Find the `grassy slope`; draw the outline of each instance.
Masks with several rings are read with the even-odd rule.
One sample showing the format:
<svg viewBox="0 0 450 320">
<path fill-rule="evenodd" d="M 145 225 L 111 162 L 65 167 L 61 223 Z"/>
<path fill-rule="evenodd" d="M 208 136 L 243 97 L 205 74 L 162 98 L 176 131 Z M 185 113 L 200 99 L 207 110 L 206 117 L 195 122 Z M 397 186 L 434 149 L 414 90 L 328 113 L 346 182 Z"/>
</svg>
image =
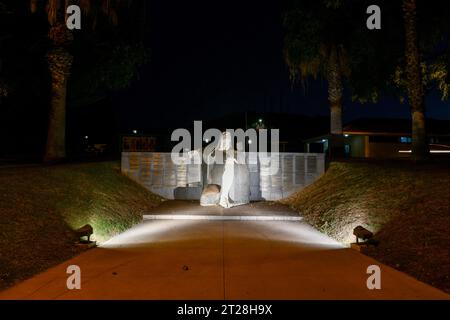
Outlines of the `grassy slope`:
<svg viewBox="0 0 450 320">
<path fill-rule="evenodd" d="M 380 243 L 377 247 L 369 248 L 365 253 L 434 286 L 438 287 L 450 293 L 450 172 L 448 164 L 414 166 L 407 163 L 332 163 L 326 174 L 314 184 L 283 201 L 301 213 L 308 222 L 337 240 L 347 243 L 354 241 L 351 230 L 358 225 L 362 225 L 374 232 Z"/>
<path fill-rule="evenodd" d="M 0 169 L 0 290 L 18 281 L 33 275 L 65 260 L 82 250 L 74 246 L 75 239 L 72 230 L 89 223 L 94 227 L 94 236 L 97 241 L 103 241 L 114 235 L 123 231 L 142 220 L 142 212 L 160 203 L 160 198 L 147 191 L 120 174 L 118 165 L 111 163 L 89 163 L 44 167 Z"/>
</svg>

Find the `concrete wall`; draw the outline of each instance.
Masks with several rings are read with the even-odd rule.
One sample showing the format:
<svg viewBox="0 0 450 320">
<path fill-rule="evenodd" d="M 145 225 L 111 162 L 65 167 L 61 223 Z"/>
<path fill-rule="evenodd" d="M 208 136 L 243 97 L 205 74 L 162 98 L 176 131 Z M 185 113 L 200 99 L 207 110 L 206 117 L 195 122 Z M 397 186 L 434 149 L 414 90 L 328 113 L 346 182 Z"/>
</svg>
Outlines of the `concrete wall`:
<svg viewBox="0 0 450 320">
<path fill-rule="evenodd" d="M 170 153 L 138 152 L 122 152 L 121 172 L 151 191 L 168 199 L 182 199 L 199 200 L 205 179 L 205 173 L 206 165 L 196 165 L 190 164 L 176 165 L 172 162 Z M 261 163 L 257 154 L 247 153 L 247 163 L 250 174 L 250 197 L 251 201 L 264 200 L 277 200 L 286 197 L 312 183 L 324 173 L 325 166 L 324 154 L 304 153 L 280 153 L 278 159 L 280 170 L 274 174 L 270 170 L 271 163 Z"/>
</svg>

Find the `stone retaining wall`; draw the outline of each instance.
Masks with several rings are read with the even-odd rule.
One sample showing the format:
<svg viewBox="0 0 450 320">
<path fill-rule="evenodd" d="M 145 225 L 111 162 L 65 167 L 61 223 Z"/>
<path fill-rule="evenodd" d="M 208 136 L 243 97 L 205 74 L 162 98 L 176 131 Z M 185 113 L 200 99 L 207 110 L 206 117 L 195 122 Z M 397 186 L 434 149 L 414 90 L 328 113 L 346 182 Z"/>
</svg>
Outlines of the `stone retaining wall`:
<svg viewBox="0 0 450 320">
<path fill-rule="evenodd" d="M 185 164 L 177 165 L 172 162 L 170 153 L 142 152 L 122 152 L 121 172 L 151 191 L 168 199 L 200 200 L 206 173 L 206 165 Z M 275 174 L 270 173 L 270 163 L 264 164 L 259 161 L 257 154 L 247 154 L 247 160 L 250 156 L 254 161 L 247 161 L 249 170 L 250 174 L 250 201 L 267 200 L 277 200 L 286 197 L 312 183 L 324 173 L 325 167 L 324 154 L 316 153 L 279 153 L 280 170 Z"/>
</svg>

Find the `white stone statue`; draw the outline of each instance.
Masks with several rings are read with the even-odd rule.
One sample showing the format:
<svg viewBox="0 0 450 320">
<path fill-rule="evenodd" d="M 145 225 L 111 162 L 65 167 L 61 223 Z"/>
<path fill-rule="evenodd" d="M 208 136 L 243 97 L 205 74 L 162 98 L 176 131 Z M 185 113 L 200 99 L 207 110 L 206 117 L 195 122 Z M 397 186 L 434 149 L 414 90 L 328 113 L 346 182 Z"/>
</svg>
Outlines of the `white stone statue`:
<svg viewBox="0 0 450 320">
<path fill-rule="evenodd" d="M 217 146 L 208 156 L 208 160 L 206 183 L 207 184 L 202 194 L 200 202 L 203 206 L 220 204 L 219 205 L 225 208 L 229 208 L 235 206 L 250 203 L 249 171 L 246 164 L 241 164 L 236 161 L 236 153 L 233 147 L 232 135 L 228 132 L 224 132 Z M 217 161 L 211 161 L 215 159 Z"/>
</svg>

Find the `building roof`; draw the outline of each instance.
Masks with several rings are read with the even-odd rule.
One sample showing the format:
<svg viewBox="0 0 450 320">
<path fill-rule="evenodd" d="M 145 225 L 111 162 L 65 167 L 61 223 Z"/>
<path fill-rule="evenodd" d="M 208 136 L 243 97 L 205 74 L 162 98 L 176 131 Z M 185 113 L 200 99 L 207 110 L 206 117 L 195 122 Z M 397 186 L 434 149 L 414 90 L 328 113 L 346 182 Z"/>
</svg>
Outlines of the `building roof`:
<svg viewBox="0 0 450 320">
<path fill-rule="evenodd" d="M 371 118 L 361 118 L 350 122 L 343 126 L 343 134 L 358 135 L 385 136 L 411 136 L 411 120 L 407 119 L 393 119 Z M 427 134 L 430 136 L 450 136 L 450 121 L 444 120 L 428 119 L 426 124 L 427 128 Z M 308 139 L 304 140 L 304 142 L 312 142 L 330 138 L 330 133 L 324 131 L 322 134 L 316 135 Z"/>
<path fill-rule="evenodd" d="M 411 135 L 411 120 L 407 119 L 391 119 L 369 118 L 365 118 L 352 121 L 343 127 L 344 133 L 353 134 L 376 135 Z M 428 135 L 445 136 L 450 136 L 450 121 L 444 120 L 428 119 L 426 124 Z"/>
</svg>

